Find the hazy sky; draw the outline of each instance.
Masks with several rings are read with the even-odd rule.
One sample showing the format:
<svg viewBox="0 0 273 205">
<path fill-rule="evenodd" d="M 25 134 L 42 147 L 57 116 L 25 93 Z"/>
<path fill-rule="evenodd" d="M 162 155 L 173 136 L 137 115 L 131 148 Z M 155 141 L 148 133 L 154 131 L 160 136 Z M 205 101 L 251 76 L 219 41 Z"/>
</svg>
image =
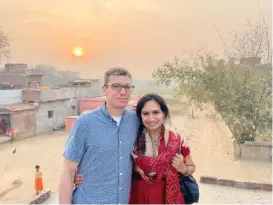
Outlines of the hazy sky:
<svg viewBox="0 0 273 205">
<path fill-rule="evenodd" d="M 114 66 L 122 66 L 128 68 L 136 79 L 150 79 L 152 70 L 164 63 L 164 62 L 182 54 L 186 50 L 193 50 L 203 47 L 223 55 L 223 44 L 212 24 L 213 23 L 220 29 L 224 38 L 228 42 L 230 38 L 230 33 L 241 28 L 247 18 L 254 22 L 261 17 L 256 0 L 12 0 L 0 0 L 0 27 L 8 36 L 11 40 L 11 51 L 10 63 L 45 64 L 50 64 L 62 70 L 66 69 L 80 71 L 83 77 L 94 78 L 104 73 L 105 69 Z M 271 29 L 272 19 L 272 0 L 258 0 L 266 18 L 267 23 Z M 72 57 L 72 48 L 80 45 L 85 51 L 85 56 L 81 58 Z"/>
</svg>

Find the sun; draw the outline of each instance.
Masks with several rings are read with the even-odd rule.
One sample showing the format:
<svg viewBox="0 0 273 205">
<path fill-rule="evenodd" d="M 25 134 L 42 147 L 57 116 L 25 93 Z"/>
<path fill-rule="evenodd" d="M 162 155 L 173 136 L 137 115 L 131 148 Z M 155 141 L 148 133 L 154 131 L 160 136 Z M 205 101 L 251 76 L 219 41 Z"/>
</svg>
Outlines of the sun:
<svg viewBox="0 0 273 205">
<path fill-rule="evenodd" d="M 79 57 L 83 56 L 84 54 L 84 50 L 82 48 L 76 47 L 78 48 L 74 48 L 72 52 L 74 56 Z"/>
</svg>

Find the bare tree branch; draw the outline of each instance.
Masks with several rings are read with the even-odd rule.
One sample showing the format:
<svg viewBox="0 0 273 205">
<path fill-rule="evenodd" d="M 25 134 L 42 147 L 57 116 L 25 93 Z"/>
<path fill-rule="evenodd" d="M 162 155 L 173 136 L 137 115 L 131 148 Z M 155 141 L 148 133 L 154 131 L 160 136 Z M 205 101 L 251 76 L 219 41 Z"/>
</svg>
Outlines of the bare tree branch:
<svg viewBox="0 0 273 205">
<path fill-rule="evenodd" d="M 233 50 L 232 54 L 238 58 L 255 57 L 259 57 L 265 60 L 268 60 L 268 55 L 266 55 L 266 51 L 268 54 L 268 46 L 265 39 L 268 37 L 266 35 L 267 29 L 260 20 L 256 20 L 258 21 L 256 23 L 252 23 L 248 20 L 246 20 L 246 22 L 241 32 L 234 33 L 233 36 L 233 47 L 232 45 Z"/>
<path fill-rule="evenodd" d="M 219 30 L 214 24 L 213 22 L 212 25 L 215 29 L 223 42 L 223 43 L 225 47 L 226 52 L 228 56 L 229 59 L 230 57 L 230 56 L 228 48 L 225 41 L 224 40 L 222 35 Z"/>
<path fill-rule="evenodd" d="M 267 57 L 267 63 L 270 64 L 270 45 L 269 40 L 268 29 L 265 19 L 265 17 L 259 3 L 259 0 L 257 0 L 257 3 L 263 19 L 263 21 L 265 28 L 266 31 L 265 31 L 267 39 L 267 49 L 268 47 L 267 54 L 268 54 Z"/>
<path fill-rule="evenodd" d="M 0 30 L 0 63 L 8 57 L 9 51 L 9 40 L 7 36 Z"/>
</svg>

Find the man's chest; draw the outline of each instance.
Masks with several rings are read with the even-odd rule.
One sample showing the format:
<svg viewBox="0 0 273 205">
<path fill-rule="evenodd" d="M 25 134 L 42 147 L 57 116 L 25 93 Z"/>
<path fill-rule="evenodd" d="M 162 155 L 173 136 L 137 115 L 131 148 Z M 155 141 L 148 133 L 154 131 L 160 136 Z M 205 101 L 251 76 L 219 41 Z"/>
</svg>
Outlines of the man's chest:
<svg viewBox="0 0 273 205">
<path fill-rule="evenodd" d="M 132 123 L 120 124 L 119 126 L 111 124 L 112 123 L 105 123 L 105 125 L 100 127 L 93 127 L 92 132 L 91 134 L 90 132 L 90 137 L 87 138 L 86 147 L 87 150 L 93 152 L 93 154 L 111 154 L 121 152 L 124 154 L 130 153 L 132 151 L 135 141 L 137 133 L 137 126 Z"/>
</svg>

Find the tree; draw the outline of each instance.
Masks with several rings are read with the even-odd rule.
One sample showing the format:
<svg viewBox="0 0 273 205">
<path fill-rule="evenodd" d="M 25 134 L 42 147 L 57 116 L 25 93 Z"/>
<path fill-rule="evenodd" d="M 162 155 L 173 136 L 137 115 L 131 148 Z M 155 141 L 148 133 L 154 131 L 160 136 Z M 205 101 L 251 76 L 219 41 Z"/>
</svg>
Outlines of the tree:
<svg viewBox="0 0 273 205">
<path fill-rule="evenodd" d="M 0 30 L 0 64 L 8 57 L 9 51 L 9 40 L 7 36 Z"/>
<path fill-rule="evenodd" d="M 209 104 L 214 106 L 222 116 L 239 142 L 243 142 L 246 140 L 253 140 L 258 136 L 271 136 L 272 112 L 271 114 L 272 104 L 271 102 L 272 98 L 272 68 L 268 58 L 266 64 L 252 65 L 235 65 L 234 63 L 226 62 L 215 55 L 210 53 L 202 52 L 186 59 L 175 57 L 173 61 L 168 61 L 154 71 L 153 76 L 159 84 L 169 84 L 174 81 L 177 86 L 176 91 L 178 97 L 185 96 L 191 101 L 201 108 Z M 271 53 L 271 47 L 269 51 L 263 42 L 267 42 L 266 36 L 259 33 L 265 31 L 254 25 L 253 30 L 235 36 L 235 40 L 237 47 L 233 46 L 236 56 L 234 57 L 261 57 L 265 54 Z M 247 41 L 242 37 L 248 37 Z M 250 29 L 252 24 L 248 24 Z M 249 38 L 254 38 L 251 42 Z M 256 35 L 250 35 L 252 33 Z"/>
<path fill-rule="evenodd" d="M 243 26 L 242 32 L 234 33 L 233 37 L 232 54 L 238 58 L 248 58 L 253 57 L 251 58 L 260 57 L 264 62 L 269 63 L 270 61 L 270 56 L 271 54 L 270 49 L 270 45 L 267 32 L 267 27 L 259 19 L 257 22 L 253 23 L 248 20 L 246 20 L 246 22 Z"/>
<path fill-rule="evenodd" d="M 239 141 L 250 140 L 254 140 L 257 135 L 261 136 L 268 130 L 271 128 L 272 116 L 271 112 L 272 104 L 271 105 L 272 92 L 271 69 L 262 72 L 258 75 L 255 67 L 251 67 L 236 70 L 235 75 L 221 59 L 210 55 L 196 57 L 193 62 L 181 61 L 176 57 L 173 61 L 169 61 L 159 68 L 153 73 L 153 77 L 161 83 L 167 84 L 171 81 L 175 81 L 177 85 L 177 97 L 184 96 L 201 108 L 208 104 L 213 105 L 221 114 L 235 136 Z M 202 65 L 202 69 L 196 69 L 193 65 Z"/>
</svg>

